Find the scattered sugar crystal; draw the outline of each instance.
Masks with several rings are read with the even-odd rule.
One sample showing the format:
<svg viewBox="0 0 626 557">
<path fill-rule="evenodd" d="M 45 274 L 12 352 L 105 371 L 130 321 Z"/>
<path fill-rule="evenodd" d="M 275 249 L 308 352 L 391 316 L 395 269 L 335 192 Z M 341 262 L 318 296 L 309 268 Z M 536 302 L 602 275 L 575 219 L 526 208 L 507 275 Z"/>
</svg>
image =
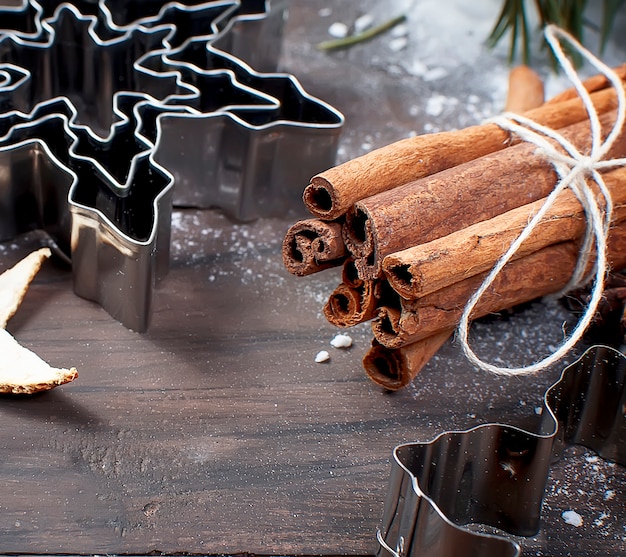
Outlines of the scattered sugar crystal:
<svg viewBox="0 0 626 557">
<path fill-rule="evenodd" d="M 335 348 L 349 348 L 352 344 L 352 339 L 349 335 L 345 334 L 337 334 L 330 342 L 331 346 Z"/>
<path fill-rule="evenodd" d="M 413 75 L 418 76 L 422 76 L 427 73 L 428 69 L 427 65 L 419 60 L 415 59 L 409 62 L 410 66 L 406 69 Z"/>
<path fill-rule="evenodd" d="M 400 24 L 393 27 L 390 32 L 391 36 L 395 38 L 407 36 L 409 32 L 409 27 L 405 24 Z"/>
<path fill-rule="evenodd" d="M 366 13 L 361 16 L 355 20 L 354 25 L 354 29 L 355 33 L 361 33 L 363 32 L 372 26 L 374 19 L 372 15 Z"/>
<path fill-rule="evenodd" d="M 332 13 L 332 9 L 329 7 L 324 7 L 326 8 L 321 8 L 318 12 L 319 17 L 327 17 L 331 15 Z"/>
<path fill-rule="evenodd" d="M 408 44 L 408 40 L 406 36 L 401 37 L 397 37 L 392 39 L 389 43 L 389 48 L 394 52 L 398 52 L 406 48 Z"/>
<path fill-rule="evenodd" d="M 604 526 L 605 522 L 605 519 L 609 518 L 609 514 L 605 512 L 602 512 L 599 516 L 594 522 L 595 527 L 600 527 Z"/>
<path fill-rule="evenodd" d="M 441 67 L 437 67 L 431 69 L 424 73 L 423 77 L 424 81 L 430 82 L 442 79 L 448 76 L 448 71 Z"/>
<path fill-rule="evenodd" d="M 324 350 L 323 350 L 319 352 L 318 352 L 315 358 L 315 362 L 318 363 L 322 363 L 327 361 L 330 359 L 330 355 L 328 351 Z"/>
<path fill-rule="evenodd" d="M 446 97 L 442 95 L 436 94 L 429 98 L 426 104 L 425 110 L 427 114 L 436 117 L 441 115 L 444 109 Z"/>
<path fill-rule="evenodd" d="M 578 527 L 582 526 L 583 520 L 581 516 L 576 512 L 572 510 L 562 512 L 562 516 L 563 520 L 568 524 Z"/>
<path fill-rule="evenodd" d="M 335 38 L 345 38 L 348 34 L 348 26 L 343 23 L 339 22 L 333 22 L 328 29 L 328 34 Z"/>
<path fill-rule="evenodd" d="M 613 490 L 606 490 L 604 496 L 604 500 L 607 501 L 612 500 L 615 496 L 615 491 Z"/>
</svg>

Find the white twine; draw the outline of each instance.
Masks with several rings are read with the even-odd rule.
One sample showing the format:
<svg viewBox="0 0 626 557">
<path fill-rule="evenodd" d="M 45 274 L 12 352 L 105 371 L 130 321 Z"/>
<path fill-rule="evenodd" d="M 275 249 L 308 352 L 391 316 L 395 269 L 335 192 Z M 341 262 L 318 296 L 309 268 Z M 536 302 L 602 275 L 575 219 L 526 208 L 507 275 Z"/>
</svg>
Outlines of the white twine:
<svg viewBox="0 0 626 557">
<path fill-rule="evenodd" d="M 579 152 L 569 141 L 553 130 L 522 116 L 508 113 L 490 120 L 502 128 L 519 136 L 522 140 L 536 145 L 540 154 L 553 165 L 559 178 L 556 186 L 519 236 L 495 265 L 480 287 L 469 300 L 464 310 L 457 332 L 464 354 L 472 364 L 486 371 L 501 375 L 524 375 L 538 372 L 557 362 L 567 354 L 581 338 L 593 319 L 603 294 L 605 276 L 608 272 L 607 251 L 607 239 L 611 220 L 612 206 L 611 196 L 599 172 L 604 169 L 626 165 L 626 158 L 604 160 L 623 127 L 626 116 L 626 97 L 621 79 L 614 71 L 595 57 L 569 34 L 556 26 L 550 25 L 545 27 L 545 37 L 562 69 L 573 84 L 588 114 L 591 131 L 591 147 L 588 155 Z M 576 195 L 584 210 L 587 222 L 587 227 L 574 273 L 563 292 L 582 285 L 593 278 L 594 284 L 587 308 L 569 337 L 549 356 L 531 365 L 523 367 L 499 367 L 483 361 L 473 351 L 469 345 L 468 338 L 470 316 L 477 303 L 501 271 L 531 234 L 561 193 L 568 187 Z M 569 59 L 564 54 L 559 39 L 564 39 L 602 74 L 606 77 L 615 89 L 618 101 L 616 122 L 604 141 L 598 114 L 587 91 Z M 596 256 L 590 276 L 583 276 L 592 255 Z M 587 182 L 587 178 L 598 187 L 601 195 L 596 196 L 593 189 Z M 555 141 L 565 153 L 556 148 L 548 139 Z"/>
</svg>

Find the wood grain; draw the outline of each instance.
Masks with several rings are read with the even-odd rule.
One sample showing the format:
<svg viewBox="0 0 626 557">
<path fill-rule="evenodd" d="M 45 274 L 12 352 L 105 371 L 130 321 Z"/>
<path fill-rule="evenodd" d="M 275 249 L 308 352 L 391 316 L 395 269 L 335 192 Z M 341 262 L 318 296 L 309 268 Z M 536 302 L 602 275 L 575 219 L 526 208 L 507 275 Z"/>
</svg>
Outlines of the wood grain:
<svg viewBox="0 0 626 557">
<path fill-rule="evenodd" d="M 445 429 L 465 428 L 487 420 L 505 420 L 530 427 L 537 420 L 533 410 L 558 371 L 520 383 L 478 374 L 464 362 L 456 344 L 445 345 L 409 389 L 386 395 L 367 378 L 360 363 L 371 342 L 368 324 L 348 330 L 355 343 L 349 351 L 330 349 L 329 342 L 337 331 L 322 316 L 320 296 L 330 294 L 338 277 L 294 277 L 282 269 L 281 240 L 287 221 L 264 221 L 243 227 L 231 224 L 215 212 L 180 211 L 173 237 L 172 269 L 156 293 L 154 318 L 147 334 L 133 333 L 111 319 L 101 308 L 72 294 L 70 270 L 52 261 L 45 265 L 9 326 L 16 338 L 55 365 L 77 365 L 81 376 L 73 383 L 36 397 L 0 397 L 0 419 L 3 425 L 0 467 L 0 553 L 71 554 L 177 552 L 204 553 L 371 555 L 386 491 L 391 451 L 397 443 L 431 438 Z M 564 313 L 551 314 L 540 306 L 522 319 L 522 327 L 542 333 L 540 344 L 557 341 Z M 546 534 L 562 526 L 558 505 L 577 508 L 578 496 L 573 492 L 554 494 L 547 504 Z M 615 490 L 616 498 L 604 503 L 611 516 L 620 517 L 626 481 L 618 466 L 605 486 Z M 33 246 L 28 237 L 0 246 L 2 267 L 10 265 Z M 567 486 L 573 474 L 583 474 L 587 463 L 583 455 L 557 474 L 555 481 Z M 476 332 L 475 341 L 490 346 L 492 335 L 509 335 L 499 322 Z M 531 540 L 530 547 L 566 548 L 570 540 L 565 532 L 549 542 Z M 621 542 L 598 535 L 597 555 L 610 555 Z M 314 364 L 315 353 L 324 348 L 332 352 L 329 364 Z M 530 346 L 513 347 L 510 354 L 527 357 Z"/>
</svg>

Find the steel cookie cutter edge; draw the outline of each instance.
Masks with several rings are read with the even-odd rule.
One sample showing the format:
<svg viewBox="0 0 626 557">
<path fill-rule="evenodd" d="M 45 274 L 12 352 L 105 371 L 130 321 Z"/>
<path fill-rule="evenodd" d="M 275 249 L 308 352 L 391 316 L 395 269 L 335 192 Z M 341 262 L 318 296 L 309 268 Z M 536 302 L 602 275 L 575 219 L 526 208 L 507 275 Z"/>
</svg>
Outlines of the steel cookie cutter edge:
<svg viewBox="0 0 626 557">
<path fill-rule="evenodd" d="M 522 549 L 520 544 L 504 535 L 474 531 L 463 527 L 468 524 L 483 524 L 515 536 L 533 536 L 540 530 L 540 511 L 551 462 L 559 457 L 565 444 L 578 444 L 594 450 L 599 456 L 626 466 L 626 356 L 613 348 L 597 345 L 590 348 L 574 363 L 565 368 L 560 377 L 545 393 L 543 418 L 538 432 L 534 433 L 506 424 L 488 423 L 468 430 L 443 432 L 430 442 L 398 445 L 393 452 L 392 467 L 381 525 L 376 534 L 378 544 L 377 557 L 520 557 Z"/>
<path fill-rule="evenodd" d="M 149 160 L 152 170 L 161 176 L 161 191 L 153 198 L 154 226 L 148 237 L 138 242 L 130 236 L 116 229 L 116 224 L 101 211 L 85 204 L 69 202 L 71 213 L 72 256 L 74 269 L 74 289 L 78 295 L 96 301 L 115 318 L 133 330 L 145 331 L 148 326 L 153 286 L 157 280 L 167 272 L 169 253 L 169 243 L 173 175 L 153 158 L 160 144 L 159 134 L 152 149 L 148 149 L 133 159 L 130 170 L 135 171 L 137 159 Z M 239 20 L 261 22 L 265 19 L 261 14 L 245 14 L 230 19 L 223 17 L 219 22 L 223 27 L 223 31 L 215 36 L 222 39 L 233 28 L 245 29 Z M 29 147 L 35 155 L 54 159 L 45 143 L 33 137 Z M 70 176 L 68 182 L 61 179 L 60 191 L 73 190 L 76 184 L 76 174 L 64 167 Z M 181 115 L 181 106 L 171 107 L 171 113 L 167 114 L 167 103 L 159 103 L 166 116 Z M 4 154 L 26 147 L 27 141 L 12 145 L 3 145 Z M 215 112 L 206 116 L 239 120 L 234 115 L 227 112 Z M 337 118 L 331 127 L 340 128 L 344 118 L 335 111 Z M 39 28 L 51 29 L 47 20 L 39 24 Z M 3 68 L 4 85 L 12 86 Z M 133 25 L 119 27 L 119 32 L 128 32 Z M 103 171 L 96 158 L 92 160 L 95 169 Z M 66 119 L 66 132 L 71 133 L 70 119 Z M 154 18 L 155 29 L 166 27 L 158 24 L 158 18 Z M 55 158 L 50 166 L 63 167 Z M 207 1 L 207 7 L 225 3 Z M 63 3 L 66 9 L 75 9 L 70 3 Z M 61 8 L 57 8 L 51 21 L 55 20 Z M 306 96 L 309 101 L 318 102 L 314 97 Z M 113 189 L 119 189 L 119 185 L 112 181 Z M 145 137 L 138 133 L 137 138 L 143 141 Z M 126 303 L 129 297 L 135 301 L 131 304 Z M 269 0 L 263 4 L 269 11 Z M 277 99 L 274 104 L 278 108 L 281 102 Z M 17 34 L 20 41 L 26 38 Z M 252 219 L 264 215 L 252 215 Z M 164 225 L 164 216 L 169 221 Z M 179 5 L 182 10 L 186 9 L 184 5 Z M 169 25 L 173 32 L 175 25 Z"/>
</svg>

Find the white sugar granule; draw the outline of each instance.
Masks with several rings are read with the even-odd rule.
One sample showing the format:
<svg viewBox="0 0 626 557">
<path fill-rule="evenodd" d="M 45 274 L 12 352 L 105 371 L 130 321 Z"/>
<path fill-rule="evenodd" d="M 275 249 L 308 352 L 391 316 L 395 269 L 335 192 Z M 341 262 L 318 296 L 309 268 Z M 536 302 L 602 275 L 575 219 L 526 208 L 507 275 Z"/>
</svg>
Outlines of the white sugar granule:
<svg viewBox="0 0 626 557">
<path fill-rule="evenodd" d="M 348 27 L 346 24 L 339 22 L 335 22 L 330 25 L 328 29 L 328 33 L 331 37 L 338 38 L 345 38 L 348 34 Z"/>
<path fill-rule="evenodd" d="M 424 81 L 430 82 L 442 79 L 448 76 L 448 71 L 442 67 L 436 67 L 426 71 L 422 76 Z"/>
<path fill-rule="evenodd" d="M 408 39 L 405 35 L 400 37 L 397 37 L 390 40 L 388 44 L 389 48 L 394 52 L 398 52 L 404 49 L 408 46 Z"/>
<path fill-rule="evenodd" d="M 391 37 L 396 38 L 405 36 L 409 34 L 409 27 L 405 24 L 400 24 L 393 27 L 390 32 Z"/>
<path fill-rule="evenodd" d="M 330 342 L 331 346 L 335 348 L 349 348 L 352 344 L 352 339 L 349 335 L 345 334 L 337 334 Z"/>
<path fill-rule="evenodd" d="M 330 355 L 327 350 L 323 350 L 319 352 L 318 352 L 315 358 L 315 362 L 318 363 L 322 363 L 327 361 L 330 359 Z"/>
<path fill-rule="evenodd" d="M 354 33 L 361 33 L 371 27 L 374 21 L 373 15 L 366 13 L 356 19 L 354 23 Z"/>
<path fill-rule="evenodd" d="M 582 526 L 583 520 L 581 516 L 576 512 L 572 510 L 562 512 L 562 516 L 563 520 L 568 524 L 578 527 Z"/>
</svg>

